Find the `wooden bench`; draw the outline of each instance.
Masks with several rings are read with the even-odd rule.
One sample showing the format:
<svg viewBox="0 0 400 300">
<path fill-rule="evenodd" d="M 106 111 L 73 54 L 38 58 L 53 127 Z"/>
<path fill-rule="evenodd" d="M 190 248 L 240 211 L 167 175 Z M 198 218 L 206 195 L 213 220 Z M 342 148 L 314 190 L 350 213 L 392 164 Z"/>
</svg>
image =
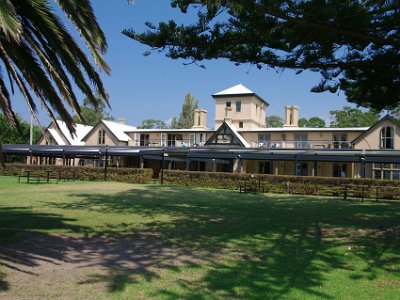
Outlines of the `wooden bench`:
<svg viewBox="0 0 400 300">
<path fill-rule="evenodd" d="M 76 172 L 74 169 L 72 172 L 68 171 L 67 172 L 62 170 L 55 171 L 56 173 L 56 174 L 54 178 L 57 179 L 57 184 L 58 182 L 58 181 L 62 180 L 66 181 L 67 180 L 75 180 L 76 178 Z"/>
<path fill-rule="evenodd" d="M 395 199 L 397 195 L 397 199 L 400 200 L 400 187 L 384 186 L 371 186 L 371 192 L 372 192 L 374 196 L 376 201 L 377 201 L 380 199 Z"/>
<path fill-rule="evenodd" d="M 261 190 L 260 185 L 260 180 L 245 180 L 240 184 L 239 188 L 239 192 L 242 193 L 242 192 L 244 193 L 249 192 L 255 194 Z"/>
<path fill-rule="evenodd" d="M 370 199 L 375 199 L 376 201 L 380 199 L 392 199 L 398 196 L 400 201 L 400 187 L 381 186 L 359 185 L 350 184 L 346 184 L 341 186 L 341 190 L 340 191 L 343 195 L 343 200 L 347 200 L 349 198 L 360 198 L 362 201 L 367 198 Z"/>
<path fill-rule="evenodd" d="M 366 185 L 359 185 L 349 184 L 345 184 L 341 186 L 341 189 L 339 193 L 343 194 L 343 200 L 346 200 L 351 197 L 354 198 L 361 198 L 362 202 L 370 188 L 370 186 Z"/>
<path fill-rule="evenodd" d="M 34 181 L 37 183 L 44 181 L 49 184 L 51 176 L 50 175 L 52 171 L 50 170 L 22 170 L 20 176 L 19 174 L 18 182 L 21 182 L 21 178 L 26 178 L 26 183 L 30 183 L 30 182 Z"/>
<path fill-rule="evenodd" d="M 18 180 L 19 184 L 21 182 L 21 178 L 27 178 L 28 176 L 25 169 L 21 169 L 21 172 L 18 176 Z"/>
</svg>

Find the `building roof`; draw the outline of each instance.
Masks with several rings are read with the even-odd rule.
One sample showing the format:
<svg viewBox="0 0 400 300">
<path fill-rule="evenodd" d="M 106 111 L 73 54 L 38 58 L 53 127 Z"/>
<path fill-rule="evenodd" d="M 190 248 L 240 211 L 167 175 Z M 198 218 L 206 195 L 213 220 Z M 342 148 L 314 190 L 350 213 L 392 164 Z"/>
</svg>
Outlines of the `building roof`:
<svg viewBox="0 0 400 300">
<path fill-rule="evenodd" d="M 367 163 L 400 163 L 400 150 L 349 150 L 345 151 L 341 150 L 305 150 L 295 149 L 291 150 L 281 149 L 268 150 L 253 148 L 234 148 L 224 149 L 212 147 L 191 148 L 161 147 L 137 147 L 127 146 L 123 147 L 119 146 L 96 146 L 42 145 L 28 145 L 18 144 L 16 145 L 3 145 L 3 153 L 7 154 L 28 155 L 45 155 L 57 157 L 61 157 L 65 154 L 82 157 L 100 157 L 107 153 L 108 155 L 123 156 L 136 156 L 148 154 L 154 158 L 158 156 L 168 160 L 169 156 L 175 155 L 179 155 L 189 159 L 203 158 L 206 159 L 230 159 L 240 157 L 241 159 L 254 160 L 291 160 L 343 162 L 359 162 L 363 161 Z M 165 152 L 170 155 L 165 157 Z"/>
<path fill-rule="evenodd" d="M 57 130 L 52 128 L 48 128 L 48 131 L 55 142 L 59 145 L 66 145 L 66 144 L 62 138 Z"/>
<path fill-rule="evenodd" d="M 84 145 L 84 142 L 81 141 L 84 136 L 93 128 L 92 126 L 88 126 L 81 124 L 77 124 L 74 126 L 75 130 L 76 130 L 75 135 L 71 135 L 71 134 L 65 122 L 58 120 L 57 119 L 57 124 L 60 130 L 62 135 L 63 135 L 70 145 Z M 49 127 L 49 131 L 52 135 L 56 141 L 56 142 L 60 144 L 61 145 L 65 144 L 61 137 L 56 129 L 52 130 L 51 131 Z M 61 144 L 58 142 L 62 142 L 62 144 Z"/>
<path fill-rule="evenodd" d="M 226 123 L 228 126 L 237 137 L 244 146 L 244 147 L 249 148 L 250 146 L 249 144 L 243 137 L 236 129 L 232 124 Z"/>
<path fill-rule="evenodd" d="M 332 127 L 318 128 L 296 127 L 275 127 L 273 128 L 269 128 L 247 129 L 240 129 L 236 130 L 240 133 L 249 132 L 345 132 L 349 131 L 354 132 L 354 131 L 361 132 L 367 131 L 370 127 L 365 127 L 343 128 Z"/>
<path fill-rule="evenodd" d="M 82 139 L 82 141 L 85 141 L 92 133 L 99 124 L 104 124 L 105 127 L 120 141 L 129 142 L 131 139 L 125 132 L 133 131 L 136 130 L 136 127 L 120 123 L 107 120 L 100 120 Z"/>
<path fill-rule="evenodd" d="M 244 138 L 236 131 L 235 127 L 228 123 L 229 122 L 224 121 L 210 138 L 206 141 L 205 145 L 210 146 L 224 146 L 222 147 L 231 146 L 235 146 L 246 147 L 246 148 L 250 147 L 250 146 Z M 218 137 L 219 135 L 228 136 L 232 137 L 225 142 L 222 142 L 222 143 L 218 141 Z"/>
<path fill-rule="evenodd" d="M 132 139 L 124 132 L 126 132 L 133 131 L 137 129 L 136 127 L 120 123 L 106 120 L 102 120 L 102 121 L 105 125 L 116 137 L 119 141 L 123 141 L 127 142 Z"/>
<path fill-rule="evenodd" d="M 259 96 L 254 92 L 246 87 L 242 84 L 239 84 L 234 86 L 214 94 L 211 96 L 214 98 L 222 97 L 227 96 L 254 96 L 268 106 L 269 106 L 269 103 Z"/>
<path fill-rule="evenodd" d="M 204 128 L 189 128 L 185 129 L 142 129 L 128 130 L 124 132 L 127 132 L 132 133 L 151 132 L 167 133 L 170 132 L 210 132 L 215 132 L 215 130 L 214 129 Z"/>
<path fill-rule="evenodd" d="M 239 84 L 234 86 L 219 92 L 213 95 L 213 96 L 224 95 L 231 95 L 248 94 L 255 94 L 255 93 L 243 85 L 241 84 Z"/>
<path fill-rule="evenodd" d="M 351 143 L 354 144 L 358 142 L 366 136 L 383 122 L 387 120 L 391 121 L 393 123 L 397 126 L 400 127 L 400 122 L 395 119 L 389 115 L 387 115 L 385 116 L 376 122 L 370 127 L 352 141 Z"/>
</svg>

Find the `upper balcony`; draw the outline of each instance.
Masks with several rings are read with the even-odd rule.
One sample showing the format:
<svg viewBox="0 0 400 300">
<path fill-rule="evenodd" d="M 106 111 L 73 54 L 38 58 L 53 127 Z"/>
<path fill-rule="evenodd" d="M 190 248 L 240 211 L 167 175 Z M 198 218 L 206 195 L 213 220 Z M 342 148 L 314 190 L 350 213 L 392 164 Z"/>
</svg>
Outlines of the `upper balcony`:
<svg viewBox="0 0 400 300">
<path fill-rule="evenodd" d="M 128 146 L 140 146 L 159 147 L 197 147 L 205 145 L 205 141 L 196 141 L 193 139 L 186 139 L 182 138 L 182 139 L 163 140 L 157 139 L 148 139 L 132 140 L 128 142 Z"/>
<path fill-rule="evenodd" d="M 259 140 L 255 141 L 250 142 L 251 147 L 255 148 L 278 149 L 351 149 L 352 147 L 350 142 L 346 141 L 322 140 L 303 140 L 305 141 L 299 140 L 274 140 L 262 141 Z"/>
</svg>

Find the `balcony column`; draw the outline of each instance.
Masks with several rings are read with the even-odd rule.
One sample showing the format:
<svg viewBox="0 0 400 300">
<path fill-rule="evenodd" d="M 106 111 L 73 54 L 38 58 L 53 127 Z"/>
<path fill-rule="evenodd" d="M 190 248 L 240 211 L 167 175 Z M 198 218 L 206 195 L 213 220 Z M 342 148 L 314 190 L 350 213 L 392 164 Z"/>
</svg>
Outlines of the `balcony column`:
<svg viewBox="0 0 400 300">
<path fill-rule="evenodd" d="M 236 173 L 241 173 L 241 160 L 240 155 L 238 155 L 235 163 L 233 169 L 234 172 L 235 170 L 236 168 Z"/>
<path fill-rule="evenodd" d="M 296 154 L 295 159 L 295 167 L 294 165 L 295 171 L 295 176 L 298 176 L 298 170 L 299 172 L 298 167 L 298 159 Z"/>
<path fill-rule="evenodd" d="M 185 170 L 188 171 L 190 170 L 190 161 L 188 157 L 186 159 L 186 163 Z"/>
<path fill-rule="evenodd" d="M 212 159 L 212 172 L 216 172 L 217 168 L 217 164 L 215 159 Z"/>
<path fill-rule="evenodd" d="M 366 175 L 365 170 L 365 158 L 362 157 L 361 160 L 361 178 L 365 178 L 365 173 Z"/>
<path fill-rule="evenodd" d="M 318 162 L 316 161 L 313 162 L 312 175 L 313 177 L 317 176 L 317 172 Z"/>
<path fill-rule="evenodd" d="M 144 161 L 142 156 L 140 153 L 139 160 L 139 166 L 137 167 L 141 168 L 144 168 Z"/>
</svg>

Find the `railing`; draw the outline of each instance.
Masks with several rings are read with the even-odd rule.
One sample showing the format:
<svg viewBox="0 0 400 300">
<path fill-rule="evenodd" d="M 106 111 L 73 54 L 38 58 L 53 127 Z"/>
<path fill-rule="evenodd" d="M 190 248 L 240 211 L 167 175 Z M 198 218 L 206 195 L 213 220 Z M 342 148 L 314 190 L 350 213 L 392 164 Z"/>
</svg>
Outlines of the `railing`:
<svg viewBox="0 0 400 300">
<path fill-rule="evenodd" d="M 277 149 L 351 149 L 351 144 L 346 141 L 339 141 L 341 142 L 330 140 L 309 140 L 305 141 L 299 140 L 270 140 L 266 141 L 259 140 L 257 141 L 252 141 L 250 146 L 256 148 Z"/>
<path fill-rule="evenodd" d="M 351 149 L 351 143 L 346 141 L 322 140 L 306 140 L 308 141 L 300 140 L 254 140 L 249 142 L 250 147 L 254 148 L 277 149 Z M 204 146 L 205 141 L 196 141 L 192 139 L 177 139 L 171 140 L 149 139 L 133 140 L 129 142 L 128 146 L 138 146 L 161 147 L 193 147 Z"/>
<path fill-rule="evenodd" d="M 139 146 L 160 147 L 192 147 L 203 146 L 205 143 L 205 141 L 196 141 L 192 139 L 180 139 L 170 140 L 150 139 L 143 139 L 139 140 L 133 140 L 129 141 L 128 145 L 131 146 Z"/>
</svg>

